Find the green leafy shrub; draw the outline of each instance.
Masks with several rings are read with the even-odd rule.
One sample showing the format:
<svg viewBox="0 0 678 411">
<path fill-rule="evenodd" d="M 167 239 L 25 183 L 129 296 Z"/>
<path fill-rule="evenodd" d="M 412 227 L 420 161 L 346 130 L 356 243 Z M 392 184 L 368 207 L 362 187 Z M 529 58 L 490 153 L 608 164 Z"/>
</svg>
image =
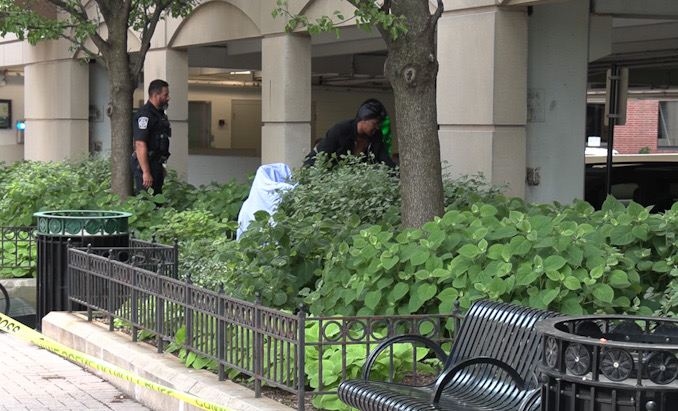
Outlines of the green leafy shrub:
<svg viewBox="0 0 678 411">
<path fill-rule="evenodd" d="M 267 306 L 294 310 L 304 297 L 315 294 L 323 284 L 320 276 L 327 264 L 343 257 L 334 247 L 347 241 L 362 230 L 375 226 L 385 233 L 398 231 L 400 224 L 400 207 L 399 180 L 388 167 L 368 164 L 353 156 L 344 156 L 336 166 L 320 155 L 314 166 L 294 171 L 292 177 L 295 187 L 282 193 L 280 203 L 272 223 L 267 213 L 260 211 L 238 242 L 216 241 L 211 248 L 218 257 L 210 256 L 203 252 L 195 252 L 210 270 L 192 270 L 194 282 L 215 287 L 222 281 L 225 285 L 227 294 L 250 301 L 259 293 L 263 304 Z M 450 204 L 469 207 L 473 200 L 495 197 L 501 189 L 487 184 L 481 175 L 446 181 L 445 185 Z M 352 275 L 351 268 L 345 268 L 343 275 Z M 331 303 L 344 304 L 335 298 Z M 348 304 L 356 300 L 349 298 Z M 330 314 L 335 311 L 323 311 Z"/>
<path fill-rule="evenodd" d="M 209 266 L 218 265 L 224 269 L 219 272 L 205 273 L 201 276 L 211 276 L 211 280 L 196 278 L 196 282 L 205 283 L 210 281 L 224 282 L 226 294 L 253 302 L 255 293 L 259 293 L 263 306 L 295 310 L 299 302 L 298 292 L 304 287 L 314 283 L 314 274 L 320 270 L 325 250 L 333 237 L 341 234 L 347 228 L 329 219 L 325 219 L 319 214 L 299 219 L 292 219 L 276 214 L 275 224 L 271 223 L 269 215 L 265 212 L 258 212 L 255 219 L 237 242 L 221 239 L 214 242 L 211 249 L 217 256 L 209 259 Z"/>
<path fill-rule="evenodd" d="M 16 238 L 10 233 L 5 233 L 3 246 L 0 250 L 0 259 L 6 267 L 0 268 L 0 278 L 13 278 L 32 277 L 35 273 L 35 267 L 30 266 L 36 261 L 37 251 L 33 242 L 33 248 L 29 248 L 29 241 L 20 241 L 12 242 Z M 15 268 L 9 268 L 10 265 Z"/>
<path fill-rule="evenodd" d="M 0 180 L 0 224 L 4 226 L 30 226 L 36 223 L 33 213 L 52 209 L 72 210 L 89 209 L 97 209 L 120 200 L 106 191 L 110 185 L 110 162 L 100 159 L 56 163 L 46 163 L 34 161 L 18 162 L 4 168 Z"/>
<path fill-rule="evenodd" d="M 328 161 L 325 155 L 321 152 L 313 166 L 302 168 L 293 172 L 291 180 L 295 187 L 282 193 L 278 211 L 289 218 L 298 219 L 317 214 L 339 223 L 345 222 L 357 215 L 363 223 L 375 224 L 381 222 L 387 214 L 393 217 L 400 217 L 391 210 L 400 208 L 400 188 L 399 179 L 388 166 L 371 164 L 362 162 L 360 157 L 343 156 L 335 166 L 333 161 Z"/>
<path fill-rule="evenodd" d="M 91 159 L 53 163 L 30 161 L 17 162 L 9 166 L 0 163 L 0 226 L 23 226 L 36 224 L 34 212 L 49 210 L 82 210 L 86 209 L 124 211 L 132 213 L 128 222 L 136 237 L 149 240 L 154 234 L 159 242 L 171 245 L 176 237 L 181 243 L 180 254 L 192 249 L 194 243 L 203 246 L 206 240 L 212 241 L 216 238 L 233 238 L 237 225 L 237 214 L 249 191 L 249 186 L 233 180 L 226 184 L 211 184 L 197 188 L 180 180 L 174 170 L 169 170 L 164 191 L 168 194 L 151 195 L 145 192 L 136 197 L 130 197 L 124 202 L 110 192 L 110 158 L 95 157 Z M 21 269 L 0 272 L 0 276 L 30 276 L 33 272 Z M 198 265 L 194 265 L 191 271 L 201 270 Z M 14 252 L 7 247 L 2 253 Z"/>
<path fill-rule="evenodd" d="M 366 349 L 364 345 L 352 344 L 347 346 L 337 345 L 328 345 L 323 347 L 322 352 L 314 344 L 320 342 L 320 336 L 330 339 L 338 338 L 341 331 L 337 324 L 327 324 L 322 331 L 318 321 L 306 321 L 305 340 L 308 344 L 305 348 L 305 382 L 310 389 L 320 391 L 331 391 L 336 389 L 342 380 L 342 367 L 345 363 L 346 378 L 359 378 L 363 366 L 366 360 Z M 410 344 L 397 344 L 392 346 L 393 350 L 388 350 L 375 361 L 370 377 L 374 380 L 389 381 L 391 366 L 394 372 L 394 381 L 398 382 L 403 380 L 406 374 L 413 371 L 415 359 L 414 350 L 416 349 L 417 372 L 421 375 L 435 375 L 442 365 L 438 360 L 430 358 L 430 350 L 425 347 L 414 347 Z M 176 354 L 185 366 L 197 369 L 205 369 L 215 372 L 218 368 L 218 362 L 212 359 L 188 350 L 184 346 L 186 342 L 186 327 L 182 326 L 175 335 L 175 341 L 169 345 L 166 351 Z M 281 349 L 270 356 L 271 363 L 264 365 L 263 374 L 271 372 L 281 379 L 281 383 L 289 383 L 286 377 L 295 378 L 292 374 L 278 372 L 282 364 L 294 363 L 294 352 Z M 253 338 L 240 341 L 244 346 L 227 348 L 233 351 L 228 358 L 236 358 L 247 364 L 254 364 Z M 313 405 L 319 409 L 330 410 L 350 410 L 351 408 L 341 403 L 336 395 L 319 395 L 313 397 Z M 207 332 L 195 332 L 196 338 L 191 345 L 201 350 L 212 350 L 211 355 L 216 356 L 216 336 Z M 227 379 L 234 380 L 245 378 L 250 382 L 252 377 L 243 377 L 239 370 L 226 368 Z M 371 330 L 372 338 L 383 339 L 385 334 L 376 330 Z M 361 337 L 354 333 L 350 336 L 355 343 Z M 203 330 L 215 330 L 216 325 L 202 327 Z M 322 368 L 322 388 L 320 385 Z"/>
<path fill-rule="evenodd" d="M 482 172 L 475 175 L 462 175 L 457 178 L 452 178 L 448 175 L 443 179 L 444 201 L 447 210 L 465 210 L 470 208 L 473 204 L 481 202 L 490 202 L 503 193 L 508 186 L 506 185 L 498 186 L 487 182 Z"/>
<path fill-rule="evenodd" d="M 311 313 L 333 313 L 345 315 L 444 313 L 452 311 L 452 302 L 459 297 L 462 308 L 467 308 L 476 299 L 489 298 L 573 314 L 604 312 L 632 313 L 650 315 L 663 304 L 665 311 L 675 309 L 675 292 L 665 295 L 660 292 L 670 287 L 678 276 L 678 250 L 675 246 L 675 234 L 678 222 L 678 206 L 662 215 L 650 214 L 648 209 L 634 203 L 626 207 L 610 196 L 600 212 L 581 200 L 570 206 L 555 205 L 549 207 L 528 205 L 517 199 L 498 201 L 493 204 L 477 203 L 467 211 L 452 210 L 419 230 L 387 231 L 374 225 L 347 239 L 337 239 L 328 250 L 320 281 L 306 298 Z"/>
<path fill-rule="evenodd" d="M 400 183 L 397 173 L 383 165 L 375 165 L 362 162 L 360 157 L 349 155 L 343 156 L 336 162 L 327 159 L 324 153 L 319 153 L 315 165 L 293 171 L 291 182 L 297 184 L 294 189 L 282 193 L 278 211 L 290 218 L 320 214 L 324 217 L 342 223 L 358 215 L 361 223 L 377 224 L 385 222 L 397 227 L 400 223 L 399 211 L 401 206 Z M 446 208 L 457 209 L 467 208 L 479 201 L 491 200 L 505 190 L 507 185 L 497 186 L 487 182 L 483 173 L 473 175 L 462 175 L 456 178 L 446 175 L 443 181 L 445 204 Z"/>
</svg>

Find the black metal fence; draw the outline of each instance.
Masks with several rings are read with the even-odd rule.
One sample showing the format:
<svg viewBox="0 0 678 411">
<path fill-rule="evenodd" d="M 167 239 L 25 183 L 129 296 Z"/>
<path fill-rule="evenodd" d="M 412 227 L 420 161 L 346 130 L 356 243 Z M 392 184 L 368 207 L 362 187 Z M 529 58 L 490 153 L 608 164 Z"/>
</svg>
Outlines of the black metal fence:
<svg viewBox="0 0 678 411">
<path fill-rule="evenodd" d="M 26 226 L 22 227 L 0 227 L 0 269 L 32 269 L 36 267 L 36 242 L 35 233 L 36 227 Z"/>
<path fill-rule="evenodd" d="M 95 247 L 89 246 L 85 249 L 90 253 L 106 257 L 111 257 L 112 259 L 123 263 L 155 272 L 161 266 L 163 275 L 173 278 L 178 278 L 178 244 L 176 240 L 172 246 L 162 244 L 157 242 L 154 235 L 151 241 L 147 241 L 135 238 L 133 232 L 129 239 L 129 247 Z"/>
<path fill-rule="evenodd" d="M 93 320 L 93 312 L 98 311 L 108 316 L 110 330 L 114 330 L 114 319 L 130 323 L 133 341 L 137 341 L 139 332 L 143 331 L 155 337 L 159 353 L 170 343 L 177 344 L 188 353 L 194 353 L 216 363 L 219 380 L 224 380 L 227 372 L 237 372 L 254 380 L 255 396 L 260 397 L 263 383 L 297 395 L 299 410 L 303 410 L 306 396 L 335 394 L 337 389 L 329 389 L 333 382 L 326 382 L 327 350 L 334 350 L 341 358 L 341 380 L 347 377 L 347 357 L 357 349 L 363 357 L 381 341 L 390 336 L 405 333 L 424 335 L 439 343 L 451 342 L 454 336 L 445 326 L 451 320 L 457 330 L 462 317 L 458 309 L 447 315 L 427 315 L 360 317 L 308 317 L 302 309 L 292 314 L 226 296 L 223 292 L 208 290 L 177 278 L 175 245 L 173 255 L 160 253 L 143 259 L 143 267 L 137 259 L 115 258 L 127 253 L 146 250 L 146 246 L 114 251 L 69 248 L 68 253 L 70 280 L 69 299 L 87 307 L 89 321 Z M 306 366 L 314 370 L 314 381 L 306 381 Z M 308 341 L 307 329 L 317 330 Z M 413 350 L 413 363 L 417 363 L 417 351 Z M 167 266 L 173 264 L 175 268 L 167 270 Z M 155 263 L 155 270 L 147 269 Z"/>
<path fill-rule="evenodd" d="M 371 349 L 388 337 L 406 333 L 424 335 L 439 343 L 452 342 L 454 334 L 445 327 L 452 320 L 457 331 L 462 317 L 459 310 L 447 315 L 425 315 L 364 317 L 308 317 L 302 309 L 293 314 L 227 296 L 223 293 L 202 288 L 180 278 L 178 270 L 178 246 L 176 242 L 171 246 L 152 241 L 139 240 L 131 234 L 128 247 L 67 247 L 67 262 L 69 274 L 68 306 L 79 305 L 86 307 L 90 322 L 95 311 L 108 315 L 110 329 L 114 330 L 114 320 L 118 319 L 130 325 L 134 342 L 142 331 L 155 337 L 159 353 L 170 344 L 176 344 L 188 353 L 193 353 L 217 364 L 218 380 L 225 380 L 227 373 L 237 373 L 252 378 L 256 397 L 261 397 L 262 383 L 297 395 L 298 410 L 303 410 L 305 397 L 336 393 L 336 372 L 327 373 L 325 368 L 336 365 L 327 363 L 328 350 L 332 350 L 341 360 L 341 380 L 348 378 L 349 367 L 356 357 L 365 358 Z M 0 268 L 36 269 L 36 227 L 0 227 Z M 389 351 L 390 381 L 395 377 L 393 351 Z M 313 370 L 313 381 L 307 380 L 307 367 Z M 417 364 L 417 352 L 413 349 L 411 363 Z M 417 379 L 416 364 L 412 376 Z"/>
<path fill-rule="evenodd" d="M 178 272 L 178 245 L 176 240 L 172 246 L 162 244 L 157 242 L 154 235 L 151 241 L 142 240 L 134 237 L 134 232 L 129 236 L 129 247 L 90 247 L 91 253 L 107 256 L 111 254 L 114 259 L 150 270 L 155 270 L 161 263 L 163 268 L 163 274 L 173 278 L 177 278 Z M 37 265 L 37 242 L 35 226 L 24 226 L 22 227 L 0 227 L 0 269 L 34 269 Z"/>
</svg>

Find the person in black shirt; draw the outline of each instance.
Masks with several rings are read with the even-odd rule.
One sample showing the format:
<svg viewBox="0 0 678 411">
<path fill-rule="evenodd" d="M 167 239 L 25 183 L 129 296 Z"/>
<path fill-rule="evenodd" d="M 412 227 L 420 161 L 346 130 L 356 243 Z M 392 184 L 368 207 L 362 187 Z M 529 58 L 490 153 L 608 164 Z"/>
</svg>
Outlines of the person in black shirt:
<svg viewBox="0 0 678 411">
<path fill-rule="evenodd" d="M 318 142 L 304 162 L 304 166 L 314 165 L 317 153 L 324 152 L 330 157 L 334 153 L 337 157 L 347 154 L 359 155 L 364 154 L 364 160 L 379 163 L 384 163 L 393 169 L 396 165 L 389 156 L 387 148 L 383 142 L 383 135 L 380 126 L 387 116 L 386 109 L 377 99 L 369 99 L 361 105 L 355 119 L 341 121 L 327 131 L 325 138 Z"/>
<path fill-rule="evenodd" d="M 153 189 L 154 194 L 161 194 L 166 172 L 164 165 L 170 155 L 169 150 L 169 139 L 171 135 L 170 123 L 165 112 L 170 100 L 168 83 L 163 80 L 157 79 L 150 83 L 148 91 L 149 97 L 148 102 L 137 111 L 133 118 L 133 128 L 134 150 L 131 160 L 131 167 L 135 180 L 135 194 L 139 194 L 143 190 Z"/>
</svg>

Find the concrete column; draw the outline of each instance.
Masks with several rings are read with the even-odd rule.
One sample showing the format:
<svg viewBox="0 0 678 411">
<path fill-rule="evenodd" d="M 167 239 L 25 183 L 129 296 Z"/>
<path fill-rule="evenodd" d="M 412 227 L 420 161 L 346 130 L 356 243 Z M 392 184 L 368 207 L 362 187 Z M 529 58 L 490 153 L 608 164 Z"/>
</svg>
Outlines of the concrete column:
<svg viewBox="0 0 678 411">
<path fill-rule="evenodd" d="M 24 68 L 25 79 L 24 89 L 26 128 L 25 132 L 24 155 L 26 159 L 34 160 L 59 162 L 65 159 L 75 159 L 87 154 L 89 149 L 88 136 L 88 118 L 89 90 L 88 81 L 89 67 L 78 60 L 68 58 L 28 64 Z"/>
<path fill-rule="evenodd" d="M 311 41 L 308 35 L 282 35 L 263 38 L 262 44 L 262 165 L 282 161 L 291 168 L 300 168 L 305 156 L 310 152 L 311 146 Z"/>
<path fill-rule="evenodd" d="M 440 127 L 441 159 L 447 162 L 447 172 L 454 176 L 482 172 L 488 180 L 496 184 L 510 183 L 509 195 L 523 197 L 525 193 L 526 128 L 526 112 L 527 55 L 528 49 L 527 14 L 524 8 L 512 8 L 485 7 L 475 9 L 453 10 L 445 13 L 438 23 L 438 57 L 440 65 L 437 87 L 438 122 Z"/>
<path fill-rule="evenodd" d="M 163 79 L 169 83 L 170 99 L 169 106 L 166 112 L 171 123 L 172 133 L 170 145 L 171 156 L 167 164 L 176 170 L 181 178 L 186 179 L 188 171 L 188 55 L 186 51 L 181 51 L 165 49 L 148 50 L 144 65 L 144 104 L 148 97 L 148 87 L 151 81 L 158 79 Z"/>
<path fill-rule="evenodd" d="M 538 181 L 528 182 L 525 199 L 532 202 L 552 202 L 571 203 L 576 198 L 584 198 L 584 163 L 588 50 L 589 46 L 589 0 L 572 0 L 567 2 L 535 6 L 529 20 L 529 41 L 530 47 L 528 65 L 527 168 L 538 172 Z M 591 53 L 610 43 L 596 45 L 594 40 Z"/>
</svg>

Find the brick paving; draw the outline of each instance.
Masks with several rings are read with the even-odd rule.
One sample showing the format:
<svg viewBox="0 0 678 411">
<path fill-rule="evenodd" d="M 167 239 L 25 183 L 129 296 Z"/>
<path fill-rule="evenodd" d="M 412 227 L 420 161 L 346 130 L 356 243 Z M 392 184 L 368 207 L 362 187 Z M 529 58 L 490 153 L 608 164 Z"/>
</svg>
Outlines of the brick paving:
<svg viewBox="0 0 678 411">
<path fill-rule="evenodd" d="M 0 411 L 28 411 L 101 410 L 132 411 L 150 410 L 124 394 L 111 384 L 105 381 L 93 372 L 81 366 L 11 334 L 0 332 Z"/>
</svg>

